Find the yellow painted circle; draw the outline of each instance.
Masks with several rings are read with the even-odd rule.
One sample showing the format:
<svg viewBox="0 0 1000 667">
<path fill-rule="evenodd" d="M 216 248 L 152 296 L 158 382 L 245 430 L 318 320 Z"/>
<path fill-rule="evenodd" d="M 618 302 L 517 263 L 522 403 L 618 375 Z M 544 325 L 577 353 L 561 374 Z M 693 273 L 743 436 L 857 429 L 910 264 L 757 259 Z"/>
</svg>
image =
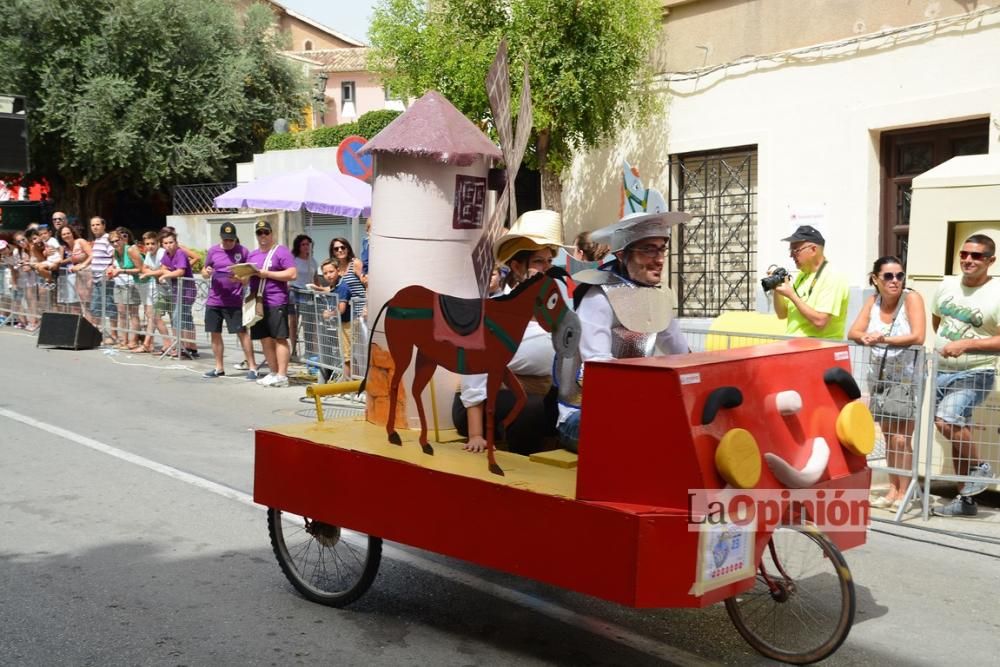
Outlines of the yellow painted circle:
<svg viewBox="0 0 1000 667">
<path fill-rule="evenodd" d="M 853 401 L 843 407 L 836 420 L 836 431 L 838 438 L 847 449 L 857 455 L 866 456 L 873 451 L 876 437 L 875 422 L 867 406 L 859 401 Z"/>
<path fill-rule="evenodd" d="M 721 439 L 715 453 L 715 463 L 718 471 L 725 481 L 734 487 L 743 489 L 752 488 L 758 484 L 761 472 L 761 455 L 754 436 L 748 431 L 740 428 L 728 430 Z"/>
</svg>

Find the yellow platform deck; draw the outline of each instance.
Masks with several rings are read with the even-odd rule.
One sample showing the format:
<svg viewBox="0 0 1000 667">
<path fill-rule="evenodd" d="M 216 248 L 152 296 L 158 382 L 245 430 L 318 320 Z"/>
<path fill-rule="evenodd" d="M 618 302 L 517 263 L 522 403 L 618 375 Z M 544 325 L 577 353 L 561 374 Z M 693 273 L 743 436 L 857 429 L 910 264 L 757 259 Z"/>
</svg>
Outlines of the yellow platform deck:
<svg viewBox="0 0 1000 667">
<path fill-rule="evenodd" d="M 473 453 L 462 450 L 462 441 L 431 442 L 434 449 L 434 455 L 423 454 L 418 442 L 419 432 L 412 430 L 398 430 L 404 444 L 398 446 L 388 443 L 385 428 L 370 423 L 361 417 L 268 427 L 261 430 L 313 442 L 322 445 L 366 453 L 409 463 L 426 469 L 449 473 L 544 494 L 571 499 L 576 497 L 576 467 L 565 467 L 575 456 L 567 452 L 552 452 L 540 457 L 555 459 L 552 463 L 531 460 L 525 456 L 502 451 L 496 451 L 496 460 L 505 473 L 502 477 L 488 472 L 486 453 Z"/>
</svg>

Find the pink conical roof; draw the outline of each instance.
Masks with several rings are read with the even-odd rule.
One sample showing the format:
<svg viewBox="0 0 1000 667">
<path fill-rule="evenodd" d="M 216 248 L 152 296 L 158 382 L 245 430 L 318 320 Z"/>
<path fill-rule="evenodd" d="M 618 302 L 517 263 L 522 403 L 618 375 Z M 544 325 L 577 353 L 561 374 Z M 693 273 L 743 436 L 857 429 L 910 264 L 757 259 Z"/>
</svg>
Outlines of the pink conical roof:
<svg viewBox="0 0 1000 667">
<path fill-rule="evenodd" d="M 490 139 L 443 96 L 436 91 L 430 91 L 411 105 L 408 109 L 363 146 L 359 153 L 379 152 L 394 153 L 423 157 L 448 164 L 463 166 L 471 164 L 481 156 L 502 160 L 501 151 Z"/>
</svg>

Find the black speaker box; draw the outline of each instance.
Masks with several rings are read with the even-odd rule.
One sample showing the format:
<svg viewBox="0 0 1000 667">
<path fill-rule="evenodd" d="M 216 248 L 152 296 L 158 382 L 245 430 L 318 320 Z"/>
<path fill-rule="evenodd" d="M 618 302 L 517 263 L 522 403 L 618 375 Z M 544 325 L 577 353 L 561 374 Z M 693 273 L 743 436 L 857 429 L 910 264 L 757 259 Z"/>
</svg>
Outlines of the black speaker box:
<svg viewBox="0 0 1000 667">
<path fill-rule="evenodd" d="M 54 312 L 43 313 L 36 346 L 44 346 L 77 350 L 84 349 L 91 349 L 100 346 L 102 339 L 101 331 L 80 315 Z"/>
</svg>

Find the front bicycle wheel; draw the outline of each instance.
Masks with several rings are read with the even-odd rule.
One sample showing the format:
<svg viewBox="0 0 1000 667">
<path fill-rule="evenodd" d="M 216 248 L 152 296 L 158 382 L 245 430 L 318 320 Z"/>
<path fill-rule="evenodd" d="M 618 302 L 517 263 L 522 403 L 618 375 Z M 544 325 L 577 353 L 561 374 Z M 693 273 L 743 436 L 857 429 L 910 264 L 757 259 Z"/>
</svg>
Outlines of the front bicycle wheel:
<svg viewBox="0 0 1000 667">
<path fill-rule="evenodd" d="M 770 658 L 794 664 L 808 664 L 824 659 L 837 650 L 847 637 L 853 622 L 856 603 L 855 591 L 850 572 L 841 552 L 822 532 L 809 524 L 777 527 L 762 555 L 753 589 L 725 601 L 726 610 L 737 630 L 754 649 Z"/>
<path fill-rule="evenodd" d="M 312 601 L 334 607 L 342 607 L 358 599 L 371 586 L 380 565 L 382 546 L 381 538 L 343 529 L 337 526 L 294 515 L 285 515 L 280 509 L 268 508 L 268 526 L 274 553 L 283 572 L 290 582 L 303 596 Z"/>
</svg>

